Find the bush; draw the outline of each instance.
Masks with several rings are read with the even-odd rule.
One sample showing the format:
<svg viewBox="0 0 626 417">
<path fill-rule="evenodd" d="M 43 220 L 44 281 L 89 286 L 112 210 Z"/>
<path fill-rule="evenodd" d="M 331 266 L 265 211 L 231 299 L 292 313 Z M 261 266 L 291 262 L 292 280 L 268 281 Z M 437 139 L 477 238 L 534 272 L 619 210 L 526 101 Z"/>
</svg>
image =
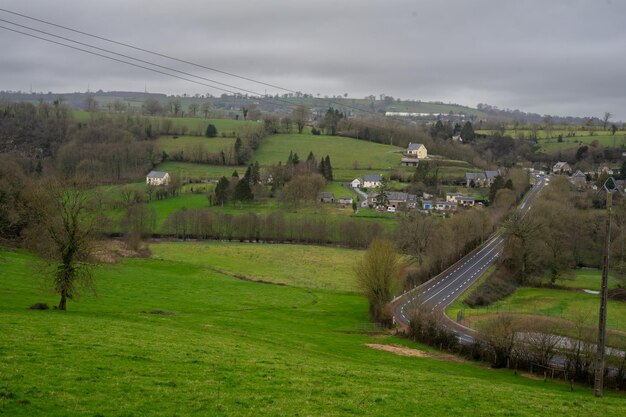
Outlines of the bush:
<svg viewBox="0 0 626 417">
<path fill-rule="evenodd" d="M 506 269 L 499 267 L 496 271 L 487 277 L 485 281 L 466 298 L 465 303 L 472 307 L 476 307 L 487 306 L 504 298 L 513 293 L 517 288 L 517 284 L 512 276 Z"/>
<path fill-rule="evenodd" d="M 49 306 L 45 303 L 35 303 L 29 307 L 29 309 L 34 310 L 48 310 L 49 308 Z"/>
<path fill-rule="evenodd" d="M 454 332 L 450 330 L 441 323 L 442 316 L 434 312 L 423 312 L 416 310 L 411 316 L 409 327 L 409 338 L 415 341 L 428 344 L 441 349 L 454 350 L 458 345 L 458 339 Z"/>
</svg>

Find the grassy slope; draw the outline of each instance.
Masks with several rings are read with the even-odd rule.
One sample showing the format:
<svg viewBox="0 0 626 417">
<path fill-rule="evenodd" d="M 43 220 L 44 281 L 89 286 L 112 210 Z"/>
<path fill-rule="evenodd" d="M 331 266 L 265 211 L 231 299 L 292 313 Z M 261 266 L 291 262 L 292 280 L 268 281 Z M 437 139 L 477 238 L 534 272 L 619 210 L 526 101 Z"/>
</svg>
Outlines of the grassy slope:
<svg viewBox="0 0 626 417">
<path fill-rule="evenodd" d="M 354 260 L 363 255 L 363 251 L 357 250 L 318 246 L 249 244 L 214 242 L 209 243 L 190 243 L 185 245 L 178 243 L 161 243 L 150 246 L 155 258 L 187 263 L 200 266 L 207 266 L 218 271 L 230 274 L 241 274 L 251 279 L 268 281 L 303 287 L 344 291 L 356 291 L 353 275 Z"/>
<path fill-rule="evenodd" d="M 169 136 L 161 136 L 156 142 L 159 149 L 163 150 L 169 154 L 171 154 L 177 151 L 182 151 L 188 154 L 198 147 L 202 147 L 205 152 L 218 153 L 221 151 L 227 152 L 234 147 L 235 138 L 210 138 L 199 136 L 183 136 L 176 138 Z"/>
<path fill-rule="evenodd" d="M 221 166 L 200 164 L 177 162 L 166 162 L 161 164 L 155 169 L 172 173 L 182 178 L 197 177 L 201 178 L 218 179 L 225 175 L 228 179 L 236 169 L 240 176 L 244 174 L 247 168 L 246 166 Z"/>
<path fill-rule="evenodd" d="M 566 136 L 572 132 L 567 130 L 555 129 L 552 133 L 552 138 L 548 139 L 546 131 L 541 129 L 537 131 L 539 150 L 545 152 L 550 152 L 570 148 L 577 148 L 584 144 L 590 144 L 596 139 L 601 146 L 608 147 L 618 147 L 626 145 L 626 131 L 618 131 L 613 135 L 607 131 L 597 130 L 593 136 L 590 136 L 588 131 L 579 130 L 575 130 L 576 136 L 572 137 Z M 528 129 L 520 129 L 516 131 L 508 128 L 504 133 L 515 138 L 517 135 L 522 134 L 529 138 L 532 132 Z M 493 134 L 494 131 L 488 130 L 478 130 L 477 132 L 483 134 Z M 557 138 L 559 134 L 563 135 L 562 142 L 558 142 Z"/>
<path fill-rule="evenodd" d="M 119 265 L 102 267 L 97 270 L 99 298 L 89 297 L 70 303 L 68 312 L 30 311 L 24 307 L 35 301 L 53 302 L 57 299 L 42 296 L 33 277 L 33 258 L 23 253 L 4 253 L 0 280 L 0 306 L 2 333 L 0 340 L 0 386 L 4 396 L 0 414 L 15 416 L 114 415 L 118 416 L 227 415 L 273 416 L 320 415 L 336 416 L 355 415 L 433 416 L 450 415 L 480 416 L 491 415 L 526 416 L 545 415 L 622 415 L 624 397 L 609 392 L 603 400 L 594 400 L 590 390 L 582 387 L 570 393 L 568 385 L 530 380 L 507 372 L 425 358 L 402 357 L 366 348 L 363 344 L 398 342 L 395 338 L 343 333 L 366 321 L 366 303 L 361 297 L 346 293 L 243 282 L 217 273 L 197 262 L 129 259 Z M 176 312 L 175 316 L 149 315 L 141 311 L 159 309 Z"/>
<path fill-rule="evenodd" d="M 303 134 L 283 134 L 271 136 L 265 139 L 260 148 L 251 159 L 265 165 L 275 164 L 281 161 L 285 163 L 291 150 L 298 155 L 301 160 L 305 160 L 311 150 L 318 160 L 329 154 L 333 169 L 352 169 L 355 160 L 362 169 L 369 169 L 370 165 L 373 171 L 384 169 L 395 168 L 399 165 L 403 148 L 348 138 L 325 136 L 319 136 Z"/>
</svg>

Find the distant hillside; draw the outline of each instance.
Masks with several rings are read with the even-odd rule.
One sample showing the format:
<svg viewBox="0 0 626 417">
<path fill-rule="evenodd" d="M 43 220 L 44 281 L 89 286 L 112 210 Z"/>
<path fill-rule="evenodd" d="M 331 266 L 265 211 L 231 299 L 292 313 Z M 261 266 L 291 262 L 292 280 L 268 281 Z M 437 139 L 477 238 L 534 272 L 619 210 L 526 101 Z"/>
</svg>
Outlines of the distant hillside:
<svg viewBox="0 0 626 417">
<path fill-rule="evenodd" d="M 384 116 L 386 112 L 417 113 L 424 115 L 418 119 L 425 121 L 451 117 L 455 121 L 466 119 L 491 119 L 500 122 L 517 122 L 523 124 L 543 124 L 547 116 L 534 113 L 529 113 L 514 109 L 500 109 L 496 106 L 481 103 L 474 108 L 451 103 L 433 102 L 426 102 L 418 100 L 403 100 L 384 95 L 361 98 L 317 96 L 309 94 L 289 94 L 261 97 L 250 97 L 246 95 L 231 95 L 223 94 L 218 97 L 197 94 L 193 96 L 168 95 L 160 93 L 117 91 L 104 92 L 100 90 L 95 92 L 52 93 L 34 93 L 6 91 L 0 91 L 0 100 L 16 101 L 37 103 L 41 101 L 51 103 L 61 97 L 66 105 L 75 110 L 85 110 L 89 97 L 95 99 L 100 109 L 107 110 L 120 109 L 131 112 L 140 112 L 144 102 L 149 99 L 157 100 L 163 107 L 166 113 L 174 102 L 180 103 L 180 109 L 187 115 L 193 102 L 200 106 L 205 103 L 209 104 L 212 112 L 209 117 L 218 118 L 234 118 L 241 115 L 241 108 L 255 106 L 260 111 L 282 117 L 289 114 L 294 106 L 303 105 L 311 109 L 312 115 L 323 115 L 330 106 L 350 116 L 366 117 L 371 116 Z M 601 123 L 597 117 L 588 117 L 550 116 L 552 124 L 570 124 Z"/>
<path fill-rule="evenodd" d="M 112 91 L 108 92 L 101 91 L 85 93 L 74 92 L 70 93 L 35 93 L 4 91 L 0 91 L 0 100 L 21 101 L 36 103 L 41 101 L 50 103 L 60 98 L 71 108 L 77 110 L 86 110 L 88 97 L 95 99 L 99 107 L 104 109 L 111 108 L 114 102 L 120 102 L 124 104 L 126 109 L 140 110 L 144 100 L 153 99 L 158 101 L 167 109 L 169 102 L 179 101 L 183 110 L 187 111 L 191 103 L 202 104 L 208 102 L 214 110 L 226 112 L 239 112 L 241 108 L 256 105 L 259 110 L 280 115 L 290 114 L 292 106 L 304 105 L 311 109 L 313 114 L 323 114 L 331 106 L 349 115 L 356 116 L 383 115 L 387 112 L 400 112 L 442 114 L 452 114 L 481 117 L 487 117 L 486 113 L 470 107 L 444 103 L 401 100 L 386 96 L 380 97 L 370 96 L 366 98 L 332 97 L 319 97 L 303 94 L 289 94 L 259 98 L 240 95 L 228 95 L 224 94 L 218 97 L 197 95 L 193 96 L 168 96 L 164 94 L 140 92 Z"/>
</svg>

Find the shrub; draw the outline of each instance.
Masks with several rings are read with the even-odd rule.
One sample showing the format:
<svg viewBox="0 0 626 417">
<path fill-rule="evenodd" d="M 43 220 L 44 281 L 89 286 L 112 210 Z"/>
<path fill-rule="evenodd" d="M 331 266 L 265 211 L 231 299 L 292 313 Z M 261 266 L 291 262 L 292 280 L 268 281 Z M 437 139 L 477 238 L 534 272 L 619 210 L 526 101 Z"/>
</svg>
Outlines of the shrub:
<svg viewBox="0 0 626 417">
<path fill-rule="evenodd" d="M 45 303 L 35 303 L 30 306 L 29 309 L 34 310 L 48 310 L 49 308 L 49 306 Z"/>
</svg>

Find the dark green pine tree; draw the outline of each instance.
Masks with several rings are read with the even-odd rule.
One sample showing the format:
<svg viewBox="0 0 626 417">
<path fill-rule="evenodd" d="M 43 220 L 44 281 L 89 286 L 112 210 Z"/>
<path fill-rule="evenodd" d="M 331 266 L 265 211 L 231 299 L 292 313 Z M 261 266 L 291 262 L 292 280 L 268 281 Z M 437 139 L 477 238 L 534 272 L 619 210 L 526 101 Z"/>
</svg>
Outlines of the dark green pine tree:
<svg viewBox="0 0 626 417">
<path fill-rule="evenodd" d="M 327 181 L 333 181 L 333 172 L 331 163 L 329 155 L 327 155 L 325 159 L 324 168 L 325 169 L 324 174 L 323 174 Z"/>
<path fill-rule="evenodd" d="M 233 199 L 237 201 L 245 202 L 253 200 L 253 195 L 248 181 L 245 177 L 240 180 L 235 187 Z"/>
<path fill-rule="evenodd" d="M 300 160 L 298 155 L 299 154 L 295 153 L 293 155 L 292 163 L 294 166 L 299 164 Z"/>
<path fill-rule="evenodd" d="M 234 170 L 231 176 L 233 178 L 239 179 L 239 175 L 237 171 L 238 170 Z"/>
<path fill-rule="evenodd" d="M 255 162 L 252 168 L 252 173 L 250 183 L 253 184 L 258 184 L 261 182 L 260 167 L 260 166 L 257 160 Z"/>
<path fill-rule="evenodd" d="M 290 151 L 290 153 L 287 160 L 286 164 L 289 166 L 293 164 L 293 151 Z"/>
<path fill-rule="evenodd" d="M 464 142 L 472 142 L 475 138 L 475 133 L 472 125 L 471 122 L 467 121 L 463 126 L 460 132 L 460 135 Z"/>
<path fill-rule="evenodd" d="M 325 163 L 326 165 L 325 158 L 322 157 L 319 164 L 318 169 L 319 173 L 323 176 L 326 177 L 325 172 L 326 172 Z"/>
<path fill-rule="evenodd" d="M 207 127 L 206 132 L 206 136 L 210 138 L 215 137 L 216 137 L 218 132 L 216 126 L 212 124 L 209 124 Z"/>
<path fill-rule="evenodd" d="M 505 182 L 503 177 L 499 175 L 497 175 L 493 183 L 491 184 L 489 194 L 489 198 L 490 204 L 494 202 L 497 191 L 505 187 Z"/>
<path fill-rule="evenodd" d="M 224 176 L 220 178 L 217 184 L 214 192 L 215 194 L 215 204 L 223 206 L 226 201 L 227 203 L 228 197 L 229 180 Z"/>
<path fill-rule="evenodd" d="M 236 162 L 237 164 L 241 164 L 242 156 L 241 147 L 242 149 L 242 143 L 241 139 L 237 136 L 234 146 L 234 151 Z"/>
</svg>

